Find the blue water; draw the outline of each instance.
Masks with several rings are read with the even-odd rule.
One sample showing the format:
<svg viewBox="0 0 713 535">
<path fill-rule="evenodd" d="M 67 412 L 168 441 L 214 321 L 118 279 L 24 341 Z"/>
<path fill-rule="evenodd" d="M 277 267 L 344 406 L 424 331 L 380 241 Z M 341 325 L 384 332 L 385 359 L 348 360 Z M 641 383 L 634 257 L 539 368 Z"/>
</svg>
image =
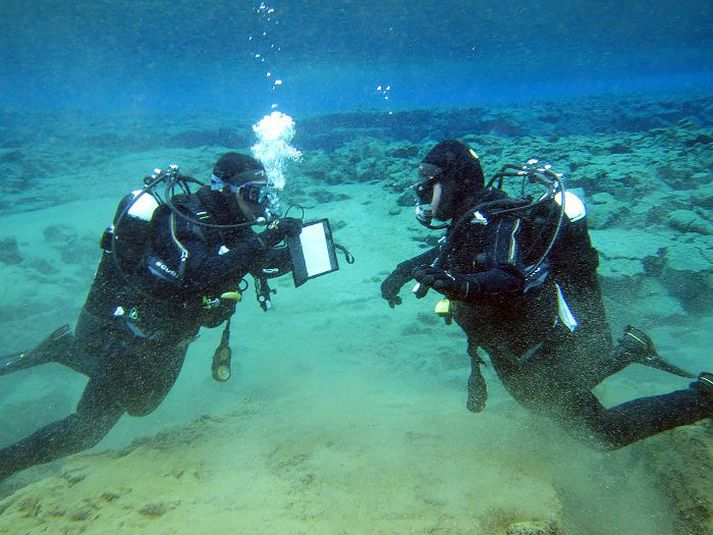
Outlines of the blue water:
<svg viewBox="0 0 713 535">
<path fill-rule="evenodd" d="M 713 427 L 702 425 L 671 432 L 611 455 L 590 451 L 515 404 L 490 367 L 485 370 L 491 394 L 487 411 L 474 417 L 464 407 L 468 362 L 464 333 L 432 315 L 434 301 L 412 299 L 405 288 L 401 310 L 391 311 L 379 296 L 379 282 L 397 263 L 418 253 L 434 237 L 419 226 L 403 200 L 426 149 L 444 138 L 461 138 L 477 149 L 489 177 L 502 165 L 538 156 L 552 163 L 588 201 L 593 239 L 602 254 L 601 280 L 615 337 L 629 321 L 651 333 L 661 353 L 691 371 L 710 370 L 710 333 L 713 327 L 710 238 L 713 233 L 713 1 L 655 1 L 313 0 L 237 1 L 213 0 L 0 0 L 0 290 L 0 353 L 20 351 L 42 340 L 54 327 L 76 320 L 96 268 L 98 241 L 122 197 L 156 167 L 172 163 L 206 181 L 217 156 L 226 150 L 248 150 L 255 141 L 251 125 L 275 108 L 295 118 L 302 161 L 292 167 L 282 202 L 307 206 L 307 218 L 330 218 L 337 237 L 357 256 L 357 263 L 294 290 L 290 277 L 278 278 L 274 309 L 265 315 L 249 290 L 233 322 L 234 377 L 218 386 L 208 368 L 221 331 L 203 329 L 172 392 L 155 412 L 142 418 L 123 418 L 93 452 L 122 449 L 136 439 L 169 430 L 174 441 L 156 467 L 145 450 L 130 456 L 76 456 L 27 471 L 11 484 L 0 483 L 0 532 L 74 531 L 92 527 L 98 532 L 240 532 L 251 533 L 346 532 L 362 521 L 365 533 L 473 533 L 474 519 L 532 518 L 553 491 L 568 533 L 703 533 L 713 497 L 706 454 Z M 0 448 L 73 411 L 85 384 L 84 378 L 53 364 L 0 377 Z M 597 394 L 606 405 L 686 387 L 687 380 L 632 366 L 603 385 Z M 159 486 L 161 498 L 183 506 L 161 518 L 150 513 Z M 36 485 L 19 501 L 10 494 L 31 482 Z M 147 442 L 162 451 L 167 436 Z M 74 473 L 90 474 L 84 484 L 75 484 Z M 9 258 L 13 243 L 21 260 Z"/>
<path fill-rule="evenodd" d="M 278 1 L 262 5 L 258 2 L 154 0 L 138 2 L 31 0 L 24 2 L 4 1 L 0 30 L 0 103 L 1 107 L 113 109 L 137 111 L 146 109 L 185 110 L 210 108 L 261 113 L 275 104 L 296 116 L 351 109 L 397 110 L 406 108 L 457 105 L 469 106 L 498 101 L 548 99 L 593 93 L 706 89 L 713 86 L 713 4 L 708 1 L 634 1 L 486 2 L 482 0 L 418 1 Z"/>
</svg>

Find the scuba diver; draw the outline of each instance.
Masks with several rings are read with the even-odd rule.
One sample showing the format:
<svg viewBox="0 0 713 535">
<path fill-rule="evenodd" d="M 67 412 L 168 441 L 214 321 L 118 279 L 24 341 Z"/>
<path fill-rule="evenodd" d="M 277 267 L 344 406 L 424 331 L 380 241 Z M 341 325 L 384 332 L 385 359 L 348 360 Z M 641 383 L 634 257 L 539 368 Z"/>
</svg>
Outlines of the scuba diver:
<svg viewBox="0 0 713 535">
<path fill-rule="evenodd" d="M 613 343 L 597 278 L 598 252 L 590 243 L 584 203 L 573 193 L 565 190 L 561 175 L 534 159 L 523 166 L 507 165 L 486 184 L 478 155 L 461 142 L 451 140 L 438 143 L 419 165 L 419 180 L 414 186 L 418 199 L 417 220 L 431 229 L 447 229 L 445 237 L 437 247 L 400 264 L 381 284 L 381 294 L 392 308 L 401 303 L 400 289 L 413 278 L 417 281 L 414 292 L 420 299 L 431 288 L 444 296 L 435 309 L 449 324 L 454 318 L 466 334 L 472 371 L 467 382 L 467 409 L 476 413 L 484 410 L 488 392 L 480 368 L 483 362 L 477 348 L 485 349 L 503 386 L 524 408 L 549 416 L 577 437 L 603 449 L 615 449 L 678 426 L 687 425 L 713 416 L 713 373 L 702 373 L 684 390 L 634 400 L 606 409 L 591 391 L 598 383 L 634 362 L 686 377 L 696 377 L 659 357 L 649 336 L 629 325 L 617 345 Z M 521 180 L 521 198 L 512 197 L 502 190 L 504 179 L 511 177 Z M 545 190 L 533 197 L 532 188 Z"/>
<path fill-rule="evenodd" d="M 145 187 L 126 196 L 119 205 L 113 223 L 101 238 L 102 258 L 73 334 L 68 325 L 60 328 L 32 350 L 0 358 L 0 375 L 49 362 L 58 362 L 90 377 L 74 413 L 41 429 L 30 436 L 0 450 L 0 481 L 35 464 L 45 463 L 95 446 L 126 412 L 133 416 L 147 415 L 158 407 L 178 377 L 188 348 L 201 327 L 216 327 L 225 322 L 222 340 L 214 356 L 212 369 L 215 380 L 224 381 L 230 376 L 229 322 L 242 292 L 246 289 L 245 276 L 252 274 L 261 308 L 269 309 L 271 292 L 266 279 L 290 272 L 291 262 L 287 248 L 278 246 L 286 238 L 299 236 L 302 226 L 301 219 L 270 217 L 271 188 L 262 163 L 247 155 L 233 152 L 222 155 L 213 168 L 210 185 L 203 185 L 171 165 L 167 171 L 157 170 L 144 180 Z M 261 234 L 252 231 L 255 224 L 269 225 Z M 192 183 L 202 186 L 194 192 L 189 189 Z"/>
</svg>

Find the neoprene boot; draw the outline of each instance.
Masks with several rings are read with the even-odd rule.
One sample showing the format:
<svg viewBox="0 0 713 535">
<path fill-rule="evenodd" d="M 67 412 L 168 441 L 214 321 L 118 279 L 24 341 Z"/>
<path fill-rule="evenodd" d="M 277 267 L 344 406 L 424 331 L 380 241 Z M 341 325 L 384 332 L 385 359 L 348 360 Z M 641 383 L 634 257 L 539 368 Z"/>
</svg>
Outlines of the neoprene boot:
<svg viewBox="0 0 713 535">
<path fill-rule="evenodd" d="M 704 406 L 710 410 L 711 417 L 713 417 L 713 373 L 707 372 L 703 372 L 698 375 L 697 381 L 691 383 L 691 387 L 699 392 L 701 398 Z"/>
<path fill-rule="evenodd" d="M 620 352 L 622 358 L 629 363 L 636 363 L 655 368 L 676 375 L 687 378 L 694 378 L 695 375 L 679 367 L 672 364 L 663 358 L 658 354 L 651 338 L 642 331 L 630 325 L 625 328 L 624 334 L 617 347 Z"/>
</svg>

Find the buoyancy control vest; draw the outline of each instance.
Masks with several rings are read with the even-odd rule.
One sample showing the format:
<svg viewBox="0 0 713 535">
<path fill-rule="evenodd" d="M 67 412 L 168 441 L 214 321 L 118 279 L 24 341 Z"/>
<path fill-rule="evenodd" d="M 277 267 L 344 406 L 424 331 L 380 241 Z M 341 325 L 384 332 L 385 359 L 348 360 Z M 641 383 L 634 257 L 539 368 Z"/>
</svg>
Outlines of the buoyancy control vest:
<svg viewBox="0 0 713 535">
<path fill-rule="evenodd" d="M 181 340 L 194 335 L 199 326 L 214 327 L 229 319 L 235 311 L 236 299 L 220 299 L 202 294 L 183 281 L 179 260 L 185 258 L 188 252 L 176 237 L 175 247 L 166 247 L 164 252 L 175 250 L 175 254 L 161 254 L 156 249 L 157 228 L 166 226 L 173 215 L 171 209 L 150 193 L 138 191 L 124 197 L 119 204 L 112 225 L 105 230 L 101 242 L 103 255 L 85 305 L 86 310 L 122 331 L 130 333 L 133 337 L 155 340 Z M 196 195 L 181 195 L 174 198 L 174 207 L 190 214 L 207 214 Z M 190 226 L 200 240 L 203 234 L 198 226 Z"/>
</svg>

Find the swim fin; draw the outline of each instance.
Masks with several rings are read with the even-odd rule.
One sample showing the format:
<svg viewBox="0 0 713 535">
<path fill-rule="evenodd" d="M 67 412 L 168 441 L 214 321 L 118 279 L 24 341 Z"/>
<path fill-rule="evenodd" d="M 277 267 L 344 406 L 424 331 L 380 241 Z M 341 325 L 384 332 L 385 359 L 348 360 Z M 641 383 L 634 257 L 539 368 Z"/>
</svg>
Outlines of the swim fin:
<svg viewBox="0 0 713 535">
<path fill-rule="evenodd" d="M 0 357 L 0 375 L 4 375 L 28 368 L 47 363 L 54 362 L 64 364 L 68 356 L 72 354 L 74 342 L 74 337 L 69 325 L 63 325 L 51 334 L 36 347 L 28 351 L 10 354 Z"/>
</svg>

